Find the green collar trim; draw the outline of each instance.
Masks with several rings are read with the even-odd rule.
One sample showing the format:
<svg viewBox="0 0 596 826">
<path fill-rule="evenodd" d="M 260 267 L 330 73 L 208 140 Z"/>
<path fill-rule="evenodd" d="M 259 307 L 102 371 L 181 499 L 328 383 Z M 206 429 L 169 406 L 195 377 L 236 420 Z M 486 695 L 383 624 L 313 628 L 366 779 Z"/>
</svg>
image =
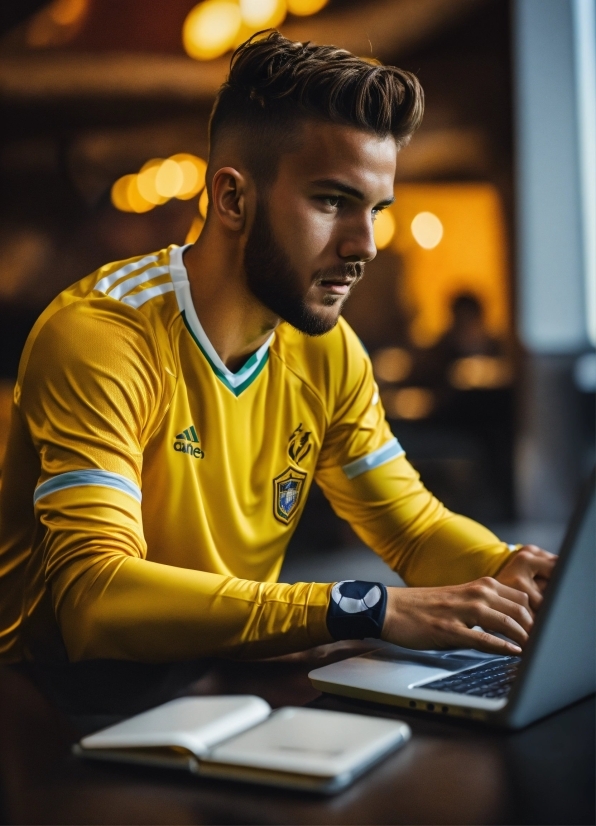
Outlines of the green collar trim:
<svg viewBox="0 0 596 826">
<path fill-rule="evenodd" d="M 238 372 L 232 375 L 239 378 L 247 373 L 250 373 L 244 380 L 237 384 L 232 384 L 226 375 L 214 362 L 204 348 L 199 339 L 195 334 L 186 316 L 186 312 L 182 311 L 181 316 L 188 331 L 197 345 L 213 371 L 220 381 L 237 397 L 254 382 L 267 363 L 269 356 L 269 341 L 264 352 L 259 359 L 260 350 L 254 353 L 242 367 Z"/>
<path fill-rule="evenodd" d="M 183 254 L 190 244 L 183 247 L 172 247 L 169 252 L 169 267 L 181 316 L 187 329 L 218 379 L 237 397 L 257 378 L 267 362 L 273 333 L 267 340 L 256 352 L 252 354 L 239 371 L 235 373 L 229 370 L 216 352 L 204 331 L 194 308 L 186 269 L 183 259 Z"/>
</svg>

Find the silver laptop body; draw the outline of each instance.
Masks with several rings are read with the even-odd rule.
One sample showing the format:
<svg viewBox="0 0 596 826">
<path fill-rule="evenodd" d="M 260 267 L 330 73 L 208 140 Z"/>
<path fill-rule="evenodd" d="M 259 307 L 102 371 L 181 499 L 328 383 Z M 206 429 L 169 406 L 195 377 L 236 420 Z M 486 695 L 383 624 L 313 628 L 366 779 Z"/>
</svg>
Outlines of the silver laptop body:
<svg viewBox="0 0 596 826">
<path fill-rule="evenodd" d="M 596 587 L 596 509 L 593 472 L 589 484 L 583 493 L 560 550 L 559 559 L 522 659 L 497 657 L 472 650 L 450 651 L 416 651 L 380 642 L 376 650 L 310 671 L 309 677 L 316 688 L 325 692 L 446 715 L 456 715 L 513 728 L 520 728 L 594 692 L 596 687 L 595 591 Z M 462 692 L 464 678 L 468 681 L 486 672 L 503 673 L 515 670 L 515 677 L 505 696 L 477 696 Z M 459 692 L 453 689 L 453 682 L 461 683 Z"/>
</svg>

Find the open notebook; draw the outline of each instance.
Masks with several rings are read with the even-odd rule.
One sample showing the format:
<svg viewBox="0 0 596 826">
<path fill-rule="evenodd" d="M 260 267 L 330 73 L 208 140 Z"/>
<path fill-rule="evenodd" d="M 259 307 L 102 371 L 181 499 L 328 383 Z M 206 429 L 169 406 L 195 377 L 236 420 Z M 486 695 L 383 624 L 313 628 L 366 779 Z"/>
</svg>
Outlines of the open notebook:
<svg viewBox="0 0 596 826">
<path fill-rule="evenodd" d="M 339 791 L 381 759 L 407 742 L 412 732 L 404 722 L 317 709 L 288 707 L 273 711 L 261 697 L 245 696 L 184 697 L 165 704 L 83 738 L 73 749 L 78 756 L 184 769 L 200 775 L 331 793 Z"/>
</svg>

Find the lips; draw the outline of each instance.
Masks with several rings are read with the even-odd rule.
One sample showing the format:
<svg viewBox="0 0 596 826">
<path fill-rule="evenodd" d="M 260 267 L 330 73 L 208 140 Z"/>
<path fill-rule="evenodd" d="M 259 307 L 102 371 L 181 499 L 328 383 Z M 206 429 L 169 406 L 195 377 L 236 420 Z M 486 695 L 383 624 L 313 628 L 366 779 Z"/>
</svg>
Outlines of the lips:
<svg viewBox="0 0 596 826">
<path fill-rule="evenodd" d="M 343 280 L 321 279 L 317 284 L 326 292 L 339 295 L 343 295 L 349 292 L 354 281 L 354 279 L 347 280 Z"/>
</svg>

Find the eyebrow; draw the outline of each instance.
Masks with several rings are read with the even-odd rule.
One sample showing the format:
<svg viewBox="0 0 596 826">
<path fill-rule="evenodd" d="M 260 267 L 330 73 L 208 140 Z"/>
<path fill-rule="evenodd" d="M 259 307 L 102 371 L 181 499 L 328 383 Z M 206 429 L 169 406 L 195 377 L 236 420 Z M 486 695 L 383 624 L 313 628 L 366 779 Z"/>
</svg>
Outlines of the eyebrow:
<svg viewBox="0 0 596 826">
<path fill-rule="evenodd" d="M 330 178 L 328 179 L 321 179 L 313 181 L 313 185 L 322 188 L 328 188 L 333 189 L 355 198 L 360 201 L 365 201 L 365 196 L 361 191 L 334 178 Z M 393 196 L 378 202 L 377 206 L 389 206 L 394 202 L 395 198 Z"/>
</svg>

